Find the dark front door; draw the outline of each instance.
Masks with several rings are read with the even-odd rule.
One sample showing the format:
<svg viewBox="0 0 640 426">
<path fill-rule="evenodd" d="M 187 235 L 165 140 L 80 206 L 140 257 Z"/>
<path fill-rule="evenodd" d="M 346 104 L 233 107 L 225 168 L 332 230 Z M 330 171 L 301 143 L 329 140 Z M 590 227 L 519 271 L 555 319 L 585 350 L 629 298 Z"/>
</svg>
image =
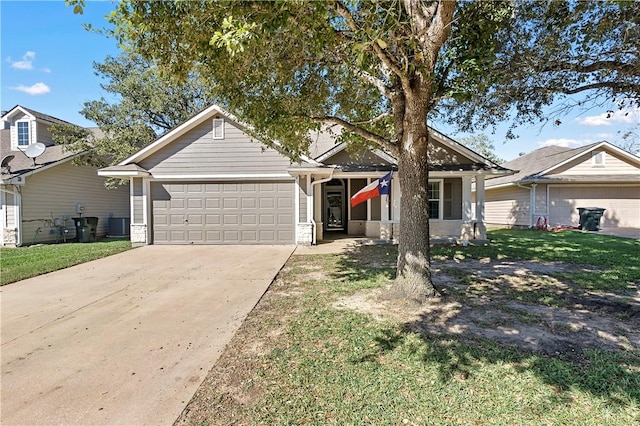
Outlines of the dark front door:
<svg viewBox="0 0 640 426">
<path fill-rule="evenodd" d="M 345 231 L 346 227 L 346 215 L 345 190 L 344 181 L 335 179 L 325 184 L 323 217 L 324 229 L 326 231 Z"/>
</svg>

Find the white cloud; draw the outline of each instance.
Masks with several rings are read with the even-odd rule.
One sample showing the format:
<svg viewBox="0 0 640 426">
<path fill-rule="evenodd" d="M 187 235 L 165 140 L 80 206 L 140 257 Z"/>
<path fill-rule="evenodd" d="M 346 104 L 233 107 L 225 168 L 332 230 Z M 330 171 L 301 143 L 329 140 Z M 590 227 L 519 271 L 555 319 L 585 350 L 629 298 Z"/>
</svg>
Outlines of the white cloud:
<svg viewBox="0 0 640 426">
<path fill-rule="evenodd" d="M 608 139 L 612 139 L 616 136 L 612 133 L 597 133 L 592 136 L 598 139 L 602 139 L 606 140 Z"/>
<path fill-rule="evenodd" d="M 13 61 L 10 57 L 6 59 L 11 65 L 11 67 L 16 69 L 23 70 L 33 70 L 33 62 L 35 58 L 36 53 L 32 51 L 28 51 L 22 56 L 22 60 L 18 61 Z"/>
<path fill-rule="evenodd" d="M 569 148 L 574 148 L 586 145 L 593 142 L 585 139 L 581 140 L 562 138 L 558 138 L 556 139 L 548 139 L 544 141 L 540 141 L 536 144 L 541 147 L 554 146 L 559 146 Z"/>
<path fill-rule="evenodd" d="M 45 84 L 40 82 L 34 84 L 31 86 L 26 86 L 22 85 L 14 87 L 11 87 L 11 89 L 19 91 L 26 93 L 30 95 L 40 95 L 45 94 L 50 92 L 50 88 Z"/>
<path fill-rule="evenodd" d="M 578 119 L 578 123 L 587 126 L 607 126 L 617 124 L 631 124 L 640 123 L 640 108 L 636 107 L 637 108 L 625 109 L 603 113 L 599 115 L 586 117 Z"/>
</svg>

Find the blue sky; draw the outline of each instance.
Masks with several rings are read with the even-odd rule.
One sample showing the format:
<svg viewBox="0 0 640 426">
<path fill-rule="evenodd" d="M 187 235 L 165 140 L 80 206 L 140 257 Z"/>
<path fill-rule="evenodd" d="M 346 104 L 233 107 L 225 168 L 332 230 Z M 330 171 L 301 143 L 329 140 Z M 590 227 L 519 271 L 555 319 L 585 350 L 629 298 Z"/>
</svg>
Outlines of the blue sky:
<svg viewBox="0 0 640 426">
<path fill-rule="evenodd" d="M 63 1 L 12 1 L 0 0 L 1 107 L 4 112 L 18 104 L 82 126 L 94 126 L 79 113 L 84 102 L 107 96 L 100 88 L 101 79 L 94 74 L 93 62 L 103 62 L 106 56 L 119 54 L 116 42 L 99 34 L 88 32 L 82 27 L 82 23 L 90 23 L 95 27 L 102 27 L 107 24 L 104 18 L 115 6 L 109 1 L 88 1 L 83 15 L 75 15 L 70 7 L 66 7 Z M 620 142 L 620 133 L 625 131 L 640 123 L 640 109 L 632 110 L 629 114 L 615 113 L 612 118 L 606 119 L 606 107 L 583 112 L 575 111 L 569 116 L 561 117 L 562 125 L 531 126 L 518 128 L 519 139 L 503 142 L 508 123 L 499 127 L 495 135 L 485 132 L 494 141 L 497 155 L 507 160 L 515 158 L 521 152 L 529 152 L 542 146 L 551 144 L 574 147 L 607 139 L 614 144 Z M 453 129 L 436 125 L 439 130 L 457 139 L 466 135 L 454 133 Z"/>
</svg>

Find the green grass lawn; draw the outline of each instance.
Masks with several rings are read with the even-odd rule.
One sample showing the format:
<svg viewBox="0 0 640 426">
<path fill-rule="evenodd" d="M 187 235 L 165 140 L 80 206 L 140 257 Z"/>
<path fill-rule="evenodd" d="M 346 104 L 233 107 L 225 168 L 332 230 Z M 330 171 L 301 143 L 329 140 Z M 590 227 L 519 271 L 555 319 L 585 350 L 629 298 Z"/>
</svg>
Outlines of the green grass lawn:
<svg viewBox="0 0 640 426">
<path fill-rule="evenodd" d="M 487 338 L 445 334 L 417 333 L 411 322 L 389 318 L 377 319 L 370 314 L 336 307 L 339 298 L 388 285 L 395 276 L 393 265 L 398 252 L 394 246 L 367 246 L 356 254 L 293 256 L 263 299 L 245 322 L 184 412 L 177 424 L 362 425 L 622 425 L 640 424 L 640 350 L 619 351 L 589 350 L 577 357 L 567 355 L 551 356 L 503 345 Z M 604 236 L 569 232 L 556 234 L 531 231 L 495 231 L 490 233 L 492 245 L 484 247 L 436 247 L 433 254 L 436 259 L 495 259 L 532 260 L 590 265 L 598 269 L 592 274 L 593 284 L 584 276 L 558 278 L 579 287 L 597 288 L 607 292 L 626 291 L 640 282 L 639 258 L 640 242 Z"/>
<path fill-rule="evenodd" d="M 0 248 L 0 286 L 17 281 L 36 276 L 118 253 L 131 249 L 131 244 L 129 240 L 105 240 L 93 243 L 73 243 L 41 245 L 13 248 Z"/>
<path fill-rule="evenodd" d="M 486 246 L 468 247 L 435 247 L 431 254 L 433 259 L 452 259 L 487 258 L 499 260 L 518 259 L 588 265 L 598 268 L 598 270 L 560 276 L 586 288 L 597 290 L 612 290 L 628 288 L 630 282 L 636 285 L 640 282 L 640 240 L 571 231 L 554 233 L 534 230 L 497 230 L 487 233 L 492 243 Z"/>
</svg>

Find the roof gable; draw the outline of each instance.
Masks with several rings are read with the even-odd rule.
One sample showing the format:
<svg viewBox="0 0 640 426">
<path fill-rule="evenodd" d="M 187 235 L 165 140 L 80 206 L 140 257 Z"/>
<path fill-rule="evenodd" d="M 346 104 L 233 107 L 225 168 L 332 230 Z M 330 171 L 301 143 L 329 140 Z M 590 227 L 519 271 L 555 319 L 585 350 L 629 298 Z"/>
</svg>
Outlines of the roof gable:
<svg viewBox="0 0 640 426">
<path fill-rule="evenodd" d="M 62 124 L 73 125 L 73 124 L 61 119 L 27 108 L 20 105 L 17 105 L 2 116 L 2 120 L 11 120 L 14 116 L 19 115 L 26 115 L 35 120 L 49 124 Z"/>
<path fill-rule="evenodd" d="M 605 141 L 576 148 L 569 148 L 557 146 L 551 146 L 540 148 L 503 164 L 504 167 L 518 171 L 513 175 L 491 179 L 487 181 L 487 187 L 494 187 L 533 181 L 546 179 L 545 178 L 563 170 L 563 167 L 568 166 L 573 162 L 582 157 L 590 155 L 590 153 L 605 149 L 609 150 L 624 158 L 638 167 L 640 167 L 640 158 L 621 149 Z"/>
<path fill-rule="evenodd" d="M 340 166 L 361 165 L 365 166 L 388 165 L 397 165 L 397 160 L 390 155 L 378 149 L 373 149 L 368 151 L 357 153 L 348 151 L 346 143 L 341 143 L 323 154 L 321 156 L 316 158 L 316 161 L 323 163 L 325 165 L 336 165 Z"/>
<path fill-rule="evenodd" d="M 119 165 L 125 165 L 142 161 L 163 148 L 172 143 L 185 134 L 195 129 L 202 124 L 212 119 L 217 116 L 221 116 L 231 121 L 239 128 L 244 131 L 251 131 L 251 127 L 247 124 L 243 123 L 234 116 L 217 105 L 212 105 L 163 135 L 146 147 L 119 163 Z M 302 161 L 316 164 L 316 162 L 304 156 L 300 156 Z M 272 142 L 276 149 L 281 146 L 277 141 Z M 264 144 L 264 142 L 260 141 L 259 142 Z"/>
</svg>

